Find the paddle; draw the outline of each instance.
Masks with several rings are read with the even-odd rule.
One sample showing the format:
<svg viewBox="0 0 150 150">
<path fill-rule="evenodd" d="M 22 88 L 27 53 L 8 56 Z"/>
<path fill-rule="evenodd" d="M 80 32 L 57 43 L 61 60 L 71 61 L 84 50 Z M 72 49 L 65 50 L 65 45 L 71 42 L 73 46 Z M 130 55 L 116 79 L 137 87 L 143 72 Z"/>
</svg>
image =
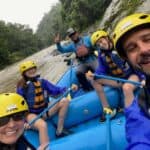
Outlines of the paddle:
<svg viewBox="0 0 150 150">
<path fill-rule="evenodd" d="M 30 127 L 34 122 L 35 124 L 35 120 L 36 121 L 39 119 L 50 109 L 64 97 L 72 90 L 72 88 L 68 88 L 62 95 L 53 101 L 52 100 L 52 104 L 51 104 L 45 109 L 35 118 L 28 123 Z"/>
<path fill-rule="evenodd" d="M 69 85 L 71 88 L 72 82 L 72 76 L 73 64 L 73 60 L 71 58 L 70 63 L 70 70 L 69 83 L 70 81 Z M 70 101 L 72 99 L 71 92 L 69 92 L 67 96 L 67 97 Z"/>
<path fill-rule="evenodd" d="M 133 80 L 128 80 L 116 77 L 109 76 L 103 75 L 93 74 L 94 76 L 94 78 L 102 78 L 110 80 L 113 80 L 121 82 L 126 83 L 134 84 L 136 86 L 141 87 L 145 86 L 140 82 L 132 81 Z"/>
<path fill-rule="evenodd" d="M 74 64 L 73 63 L 73 59 L 74 58 L 70 59 L 70 69 L 69 82 L 69 86 L 73 89 L 71 90 L 75 91 L 79 88 L 78 87 L 76 84 L 72 83 L 72 77 Z M 71 92 L 72 91 L 68 92 L 67 99 L 71 100 L 72 99 L 72 95 Z"/>
<path fill-rule="evenodd" d="M 106 114 L 106 150 L 111 150 L 112 148 L 112 139 L 111 128 L 110 121 L 111 115 L 110 114 Z"/>
</svg>

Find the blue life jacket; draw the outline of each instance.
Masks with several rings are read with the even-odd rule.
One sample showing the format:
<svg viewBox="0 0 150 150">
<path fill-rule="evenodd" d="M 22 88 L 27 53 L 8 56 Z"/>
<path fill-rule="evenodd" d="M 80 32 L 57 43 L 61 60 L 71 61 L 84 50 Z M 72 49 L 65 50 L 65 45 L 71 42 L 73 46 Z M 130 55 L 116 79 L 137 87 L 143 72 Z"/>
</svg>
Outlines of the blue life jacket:
<svg viewBox="0 0 150 150">
<path fill-rule="evenodd" d="M 99 54 L 102 60 L 104 68 L 106 65 L 107 67 L 107 72 L 111 75 L 117 77 L 128 78 L 133 71 L 131 67 L 129 66 L 127 62 L 121 59 L 115 51 L 110 51 L 106 52 L 100 52 L 100 54 Z"/>
<path fill-rule="evenodd" d="M 80 62 L 83 63 L 88 63 L 88 62 L 96 60 L 96 56 L 94 54 L 94 49 L 92 45 L 90 36 L 82 36 L 84 37 L 80 37 L 79 41 L 76 43 L 72 42 L 66 45 L 63 45 L 63 46 L 59 43 L 56 44 L 58 51 L 61 51 L 59 52 L 64 53 L 73 52 L 78 53 L 76 52 L 78 47 L 82 45 L 84 45 L 87 49 L 88 47 L 89 52 L 87 56 L 82 57 L 78 58 L 80 57 L 77 57 Z"/>
<path fill-rule="evenodd" d="M 90 60 L 88 59 L 92 56 L 96 57 L 94 55 L 94 50 L 92 46 L 90 46 L 90 44 L 86 42 L 88 40 L 86 38 L 80 37 L 79 42 L 78 43 L 74 43 L 76 49 L 75 54 L 76 52 L 76 57 L 79 61 L 84 62 L 86 60 Z M 78 56 L 78 51 L 80 51 L 80 49 L 85 49 L 87 52 L 87 54 L 83 56 Z"/>
</svg>

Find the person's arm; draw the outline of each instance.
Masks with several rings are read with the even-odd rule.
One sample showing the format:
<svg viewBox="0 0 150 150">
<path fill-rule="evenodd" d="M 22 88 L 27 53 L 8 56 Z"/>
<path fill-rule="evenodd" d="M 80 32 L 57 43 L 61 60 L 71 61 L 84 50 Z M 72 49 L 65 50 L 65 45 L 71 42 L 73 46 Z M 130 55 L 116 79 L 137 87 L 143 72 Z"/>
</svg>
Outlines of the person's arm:
<svg viewBox="0 0 150 150">
<path fill-rule="evenodd" d="M 85 36 L 84 38 L 83 36 L 84 43 L 87 48 L 89 48 L 90 51 L 92 51 L 96 50 L 96 47 L 93 46 L 91 41 L 91 37 L 89 36 Z"/>
<path fill-rule="evenodd" d="M 97 74 L 105 74 L 103 75 L 107 74 L 107 68 L 103 62 L 101 56 L 100 52 L 99 51 L 98 58 L 98 66 L 95 72 Z"/>
<path fill-rule="evenodd" d="M 101 74 L 105 75 L 106 73 L 106 68 L 103 64 L 100 54 L 99 52 L 99 54 L 98 57 L 99 55 L 98 62 L 99 64 L 95 71 L 95 75 L 96 74 L 100 75 Z M 92 86 L 96 81 L 97 80 L 95 76 L 94 78 L 94 74 L 89 70 L 85 75 L 86 75 L 86 78 L 91 82 Z"/>
<path fill-rule="evenodd" d="M 56 44 L 56 46 L 59 52 L 60 50 L 61 53 L 74 52 L 75 51 L 75 47 L 73 43 L 73 42 L 69 44 L 64 46 L 64 44 L 62 47 L 61 43 L 60 34 L 59 33 L 55 36 L 54 41 Z"/>
<path fill-rule="evenodd" d="M 147 128 L 149 124 L 149 117 L 147 117 L 140 107 L 138 103 L 139 99 L 136 98 L 130 106 L 125 108 L 124 111 L 125 116 L 126 120 L 126 136 L 128 143 L 128 145 L 127 150 L 139 150 L 143 149 L 144 150 L 148 150 L 150 146 L 149 138 L 150 132 L 149 128 Z"/>
<path fill-rule="evenodd" d="M 65 46 L 63 46 L 59 43 L 56 44 L 58 51 L 60 51 L 62 53 L 74 52 L 75 50 L 74 44 L 72 43 L 69 44 Z"/>
<path fill-rule="evenodd" d="M 59 87 L 49 82 L 48 80 L 42 79 L 43 87 L 48 93 L 49 95 L 54 96 L 59 96 L 57 95 L 62 94 L 66 91 L 66 87 Z"/>
</svg>

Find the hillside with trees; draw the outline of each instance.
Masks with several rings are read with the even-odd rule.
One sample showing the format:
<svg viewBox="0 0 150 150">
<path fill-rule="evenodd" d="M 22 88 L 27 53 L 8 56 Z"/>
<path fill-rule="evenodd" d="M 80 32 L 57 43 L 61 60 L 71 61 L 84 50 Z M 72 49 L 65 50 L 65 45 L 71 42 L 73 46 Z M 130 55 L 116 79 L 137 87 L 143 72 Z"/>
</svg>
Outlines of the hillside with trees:
<svg viewBox="0 0 150 150">
<path fill-rule="evenodd" d="M 55 34 L 60 33 L 62 37 L 62 39 L 65 38 L 67 28 L 72 27 L 76 28 L 77 30 L 82 32 L 93 24 L 102 17 L 106 9 L 112 0 L 77 0 L 60 0 L 60 2 L 56 5 L 46 14 L 45 14 L 43 18 L 39 24 L 37 32 L 38 37 L 42 40 L 45 45 L 46 46 L 50 46 L 48 45 L 53 44 L 53 39 Z"/>
<path fill-rule="evenodd" d="M 0 61 L 0 69 L 4 68 L 5 66 L 15 62 L 24 58 L 36 52 L 42 48 L 42 44 L 39 38 L 33 33 L 32 29 L 28 28 L 28 26 L 23 25 L 19 24 L 5 23 L 4 21 L 0 21 Z"/>
<path fill-rule="evenodd" d="M 36 33 L 33 33 L 32 29 L 30 29 L 27 25 L 23 25 L 16 23 L 15 24 L 9 23 L 5 23 L 4 21 L 0 21 L 0 69 L 2 69 L 11 64 L 23 59 L 40 50 L 47 47 L 52 44 L 53 44 L 53 39 L 55 35 L 55 34 L 60 33 L 63 39 L 66 35 L 65 31 L 66 31 L 69 26 L 74 27 L 78 30 L 80 31 L 84 31 L 86 29 L 94 23 L 100 18 L 102 17 L 111 0 L 78 0 L 80 1 L 72 0 L 61 0 L 46 14 L 45 14 L 38 26 Z"/>
<path fill-rule="evenodd" d="M 117 21 L 121 18 L 129 14 L 136 12 L 143 12 L 150 13 L 150 0 L 111 0 L 110 4 L 105 5 L 104 0 L 93 1 L 89 0 L 60 0 L 60 2 L 55 6 L 46 14 L 44 16 L 39 24 L 37 32 L 33 33 L 32 29 L 25 25 L 8 23 L 6 24 L 4 21 L 0 21 L 0 69 L 6 68 L 0 71 L 0 92 L 13 91 L 15 90 L 16 82 L 20 76 L 19 71 L 19 65 L 22 61 L 27 60 L 36 60 L 38 65 L 40 74 L 45 78 L 55 83 L 57 82 L 62 75 L 64 71 L 66 71 L 68 67 L 65 61 L 66 59 L 64 55 L 60 55 L 58 54 L 55 46 L 50 46 L 53 42 L 54 35 L 59 32 L 64 40 L 66 33 L 66 29 L 70 26 L 76 27 L 81 33 L 85 32 L 89 33 L 94 31 L 100 28 L 105 29 L 111 34 L 114 27 Z M 98 2 L 104 3 L 106 8 L 100 6 Z M 93 14 L 93 22 L 86 19 L 90 19 Z M 96 11 L 102 11 L 101 13 Z M 85 16 L 81 18 L 79 16 Z"/>
</svg>

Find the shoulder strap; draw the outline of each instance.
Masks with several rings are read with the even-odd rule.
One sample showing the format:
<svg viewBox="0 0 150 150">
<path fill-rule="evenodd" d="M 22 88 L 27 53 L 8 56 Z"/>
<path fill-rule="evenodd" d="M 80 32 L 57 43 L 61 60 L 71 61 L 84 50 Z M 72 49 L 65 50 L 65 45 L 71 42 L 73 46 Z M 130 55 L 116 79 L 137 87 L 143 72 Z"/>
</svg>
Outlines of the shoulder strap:
<svg viewBox="0 0 150 150">
<path fill-rule="evenodd" d="M 146 115 L 150 117 L 150 95 L 147 88 L 146 87 L 142 87 L 144 88 L 140 89 L 139 98 L 138 103 L 141 108 L 142 108 Z"/>
</svg>

